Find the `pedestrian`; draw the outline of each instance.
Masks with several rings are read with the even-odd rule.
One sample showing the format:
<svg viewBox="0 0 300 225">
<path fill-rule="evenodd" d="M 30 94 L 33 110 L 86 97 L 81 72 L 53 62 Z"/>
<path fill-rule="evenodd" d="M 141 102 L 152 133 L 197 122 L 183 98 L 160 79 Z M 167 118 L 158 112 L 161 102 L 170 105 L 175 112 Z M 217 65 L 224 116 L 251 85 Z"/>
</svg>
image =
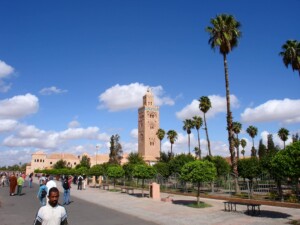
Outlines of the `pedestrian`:
<svg viewBox="0 0 300 225">
<path fill-rule="evenodd" d="M 47 194 L 48 197 L 49 195 L 49 190 L 53 187 L 57 187 L 56 183 L 53 179 L 53 176 L 49 176 L 47 181 L 47 178 L 46 180 Z M 46 199 L 46 206 L 48 203 L 49 199 Z"/>
<path fill-rule="evenodd" d="M 6 181 L 6 175 L 4 172 L 1 177 L 1 183 L 0 187 L 2 185 L 4 188 Z"/>
<path fill-rule="evenodd" d="M 65 178 L 62 187 L 63 185 L 64 192 L 63 205 L 67 205 L 70 204 L 70 187 L 68 179 L 68 176 L 65 176 Z"/>
<path fill-rule="evenodd" d="M 83 187 L 84 191 L 86 188 L 86 184 L 87 180 L 86 181 L 87 178 L 85 174 L 83 176 Z"/>
<path fill-rule="evenodd" d="M 15 173 L 11 173 L 13 174 L 9 177 L 10 191 L 10 196 L 14 196 L 15 195 L 15 191 L 17 184 L 17 179 L 15 175 Z"/>
<path fill-rule="evenodd" d="M 46 184 L 46 180 L 42 180 L 42 184 L 39 188 L 39 189 L 37 196 L 38 200 L 39 198 L 40 203 L 42 206 L 46 205 L 47 195 L 48 192 Z"/>
<path fill-rule="evenodd" d="M 24 183 L 23 181 L 22 187 L 26 187 L 25 184 L 26 176 L 25 172 L 21 174 L 22 179 L 23 177 Z"/>
<path fill-rule="evenodd" d="M 30 173 L 29 178 L 29 187 L 32 188 L 33 177 L 33 173 Z"/>
<path fill-rule="evenodd" d="M 21 195 L 23 186 L 25 181 L 24 180 L 21 174 L 19 177 L 18 175 L 17 182 L 17 195 L 21 196 L 19 195 Z"/>
<path fill-rule="evenodd" d="M 34 225 L 68 225 L 66 209 L 62 206 L 58 204 L 59 195 L 59 191 L 56 187 L 52 187 L 49 191 L 48 200 L 49 198 L 49 204 L 44 206 L 43 206 L 39 209 L 34 222 Z"/>
<path fill-rule="evenodd" d="M 82 190 L 83 177 L 80 175 L 78 177 L 78 190 Z"/>
</svg>

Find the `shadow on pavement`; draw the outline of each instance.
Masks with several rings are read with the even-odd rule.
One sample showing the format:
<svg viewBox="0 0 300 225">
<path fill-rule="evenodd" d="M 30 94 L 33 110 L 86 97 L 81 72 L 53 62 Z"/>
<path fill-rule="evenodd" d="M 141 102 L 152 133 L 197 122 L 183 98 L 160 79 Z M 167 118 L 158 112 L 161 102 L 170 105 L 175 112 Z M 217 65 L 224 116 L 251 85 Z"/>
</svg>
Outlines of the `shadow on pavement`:
<svg viewBox="0 0 300 225">
<path fill-rule="evenodd" d="M 259 217 L 272 218 L 287 218 L 292 216 L 289 214 L 279 212 L 264 210 L 259 211 L 261 212 L 259 216 Z"/>
</svg>

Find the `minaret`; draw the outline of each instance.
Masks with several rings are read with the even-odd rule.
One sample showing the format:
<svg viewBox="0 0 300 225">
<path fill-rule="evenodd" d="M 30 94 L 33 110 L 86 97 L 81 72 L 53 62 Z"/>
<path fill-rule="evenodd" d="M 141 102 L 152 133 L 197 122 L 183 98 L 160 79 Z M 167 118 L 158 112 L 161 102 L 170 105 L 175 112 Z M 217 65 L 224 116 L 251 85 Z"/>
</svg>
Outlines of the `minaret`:
<svg viewBox="0 0 300 225">
<path fill-rule="evenodd" d="M 146 162 L 151 163 L 156 162 L 160 156 L 160 142 L 156 134 L 159 128 L 159 107 L 154 105 L 154 98 L 152 93 L 149 88 L 146 93 L 143 97 L 143 106 L 139 108 L 138 113 L 138 153 L 143 157 Z"/>
</svg>

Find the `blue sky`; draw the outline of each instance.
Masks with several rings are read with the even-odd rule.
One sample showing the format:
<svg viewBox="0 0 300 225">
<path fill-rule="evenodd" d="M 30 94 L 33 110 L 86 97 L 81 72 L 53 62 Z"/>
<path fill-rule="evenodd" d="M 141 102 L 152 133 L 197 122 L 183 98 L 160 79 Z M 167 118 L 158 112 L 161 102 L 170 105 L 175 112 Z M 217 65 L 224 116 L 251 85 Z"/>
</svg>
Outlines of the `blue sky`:
<svg viewBox="0 0 300 225">
<path fill-rule="evenodd" d="M 111 135 L 119 133 L 124 152 L 137 151 L 137 109 L 142 103 L 142 96 L 150 86 L 154 94 L 156 103 L 160 106 L 160 120 L 161 128 L 167 131 L 174 128 L 180 136 L 174 146 L 175 153 L 188 152 L 187 135 L 182 129 L 184 119 L 203 115 L 198 108 L 198 99 L 202 96 L 208 96 L 212 102 L 212 108 L 209 112 L 207 124 L 213 155 L 229 156 L 226 126 L 226 105 L 224 72 L 222 56 L 217 51 L 213 51 L 208 44 L 209 36 L 204 27 L 210 26 L 210 19 L 221 13 L 232 14 L 242 25 L 241 30 L 243 35 L 237 48 L 228 55 L 229 74 L 233 119 L 242 123 L 243 127 L 240 137 L 247 139 L 246 155 L 250 155 L 251 139 L 245 131 L 249 125 L 257 126 L 258 134 L 255 139 L 256 147 L 260 139 L 266 140 L 267 134 L 273 134 L 275 143 L 282 146 L 282 142 L 277 138 L 277 131 L 283 126 L 293 134 L 300 131 L 300 79 L 299 75 L 290 68 L 286 69 L 279 54 L 282 45 L 289 39 L 299 40 L 300 0 L 276 1 L 181 1 L 177 0 L 127 1 L 84 1 L 80 0 L 22 1 L 1 1 L 0 16 L 1 24 L 0 43 L 0 166 L 29 162 L 32 153 L 41 150 L 48 153 L 57 152 L 71 152 L 78 155 L 84 153 L 95 154 L 96 144 L 100 146 L 99 153 L 108 153 L 108 142 Z M 205 156 L 207 153 L 205 133 L 201 130 L 201 147 Z M 168 151 L 171 147 L 166 137 L 163 141 L 163 151 Z M 191 135 L 193 149 L 196 145 L 196 130 Z"/>
</svg>

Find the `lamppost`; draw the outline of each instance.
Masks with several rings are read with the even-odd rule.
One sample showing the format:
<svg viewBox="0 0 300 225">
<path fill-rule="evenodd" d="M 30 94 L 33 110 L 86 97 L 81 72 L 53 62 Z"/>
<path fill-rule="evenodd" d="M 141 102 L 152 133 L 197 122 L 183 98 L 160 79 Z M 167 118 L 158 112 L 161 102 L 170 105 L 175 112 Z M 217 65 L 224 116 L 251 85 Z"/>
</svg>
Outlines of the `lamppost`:
<svg viewBox="0 0 300 225">
<path fill-rule="evenodd" d="M 97 164 L 97 157 L 98 153 L 99 145 L 96 145 L 96 166 Z"/>
</svg>

